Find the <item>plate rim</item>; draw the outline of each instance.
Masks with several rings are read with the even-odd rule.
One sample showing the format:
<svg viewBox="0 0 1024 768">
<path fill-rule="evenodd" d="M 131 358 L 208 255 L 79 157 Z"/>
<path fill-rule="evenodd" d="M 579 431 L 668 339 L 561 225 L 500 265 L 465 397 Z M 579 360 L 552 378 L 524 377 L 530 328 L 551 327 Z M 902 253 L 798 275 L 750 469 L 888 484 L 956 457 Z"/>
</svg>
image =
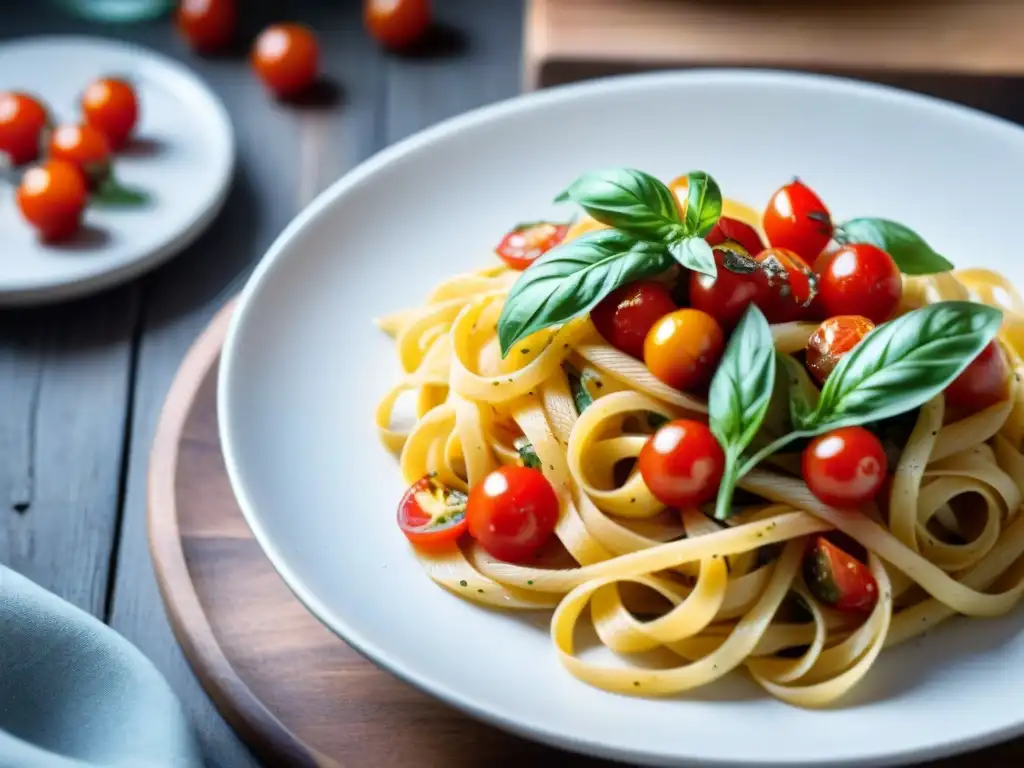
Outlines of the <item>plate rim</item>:
<svg viewBox="0 0 1024 768">
<path fill-rule="evenodd" d="M 595 757 L 653 765 L 688 764 L 710 768 L 741 766 L 760 768 L 822 765 L 821 759 L 761 757 L 756 761 L 639 750 L 609 744 L 596 738 L 572 739 L 541 722 L 514 720 L 463 695 L 447 683 L 410 668 L 381 649 L 327 605 L 293 571 L 259 521 L 257 507 L 246 488 L 236 447 L 231 392 L 235 385 L 239 337 L 260 292 L 286 257 L 291 242 L 312 222 L 329 209 L 334 202 L 393 162 L 446 136 L 509 116 L 599 94 L 608 94 L 688 82 L 708 84 L 725 81 L 839 91 L 858 96 L 910 104 L 948 118 L 972 122 L 981 129 L 1009 131 L 1024 139 L 1024 127 L 1005 118 L 934 96 L 846 76 L 766 68 L 721 67 L 690 70 L 669 70 L 609 76 L 522 93 L 446 118 L 376 152 L 339 177 L 300 211 L 275 239 L 252 271 L 237 299 L 222 349 L 217 381 L 218 427 L 227 473 L 242 515 L 268 560 L 294 595 L 320 623 L 368 660 L 412 686 L 474 718 L 526 738 Z M 868 744 L 857 757 L 827 760 L 832 767 L 898 765 L 956 755 L 994 745 L 1024 734 L 1024 711 L 1016 723 L 964 737 L 935 742 L 927 746 L 874 750 Z"/>
</svg>

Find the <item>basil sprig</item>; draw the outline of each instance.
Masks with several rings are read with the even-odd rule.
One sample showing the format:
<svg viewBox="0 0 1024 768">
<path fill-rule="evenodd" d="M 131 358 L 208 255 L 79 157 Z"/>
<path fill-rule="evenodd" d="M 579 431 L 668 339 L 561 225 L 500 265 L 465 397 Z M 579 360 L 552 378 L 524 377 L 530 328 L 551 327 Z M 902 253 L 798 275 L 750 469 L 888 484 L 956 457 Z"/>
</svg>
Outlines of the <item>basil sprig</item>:
<svg viewBox="0 0 1024 768">
<path fill-rule="evenodd" d="M 835 239 L 841 243 L 865 243 L 873 245 L 887 252 L 892 258 L 901 272 L 910 275 L 919 275 L 932 274 L 951 270 L 954 266 L 951 262 L 931 248 L 925 240 L 915 232 L 902 224 L 881 218 L 857 218 L 844 223 L 837 228 L 834 234 Z"/>
</svg>

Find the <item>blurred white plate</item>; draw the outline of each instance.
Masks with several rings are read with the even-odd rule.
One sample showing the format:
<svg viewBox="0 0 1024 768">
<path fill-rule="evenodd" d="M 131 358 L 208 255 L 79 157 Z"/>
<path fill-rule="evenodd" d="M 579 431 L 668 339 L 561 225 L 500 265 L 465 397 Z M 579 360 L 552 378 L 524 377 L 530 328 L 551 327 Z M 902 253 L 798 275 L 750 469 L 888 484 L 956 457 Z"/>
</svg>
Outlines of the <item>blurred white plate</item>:
<svg viewBox="0 0 1024 768">
<path fill-rule="evenodd" d="M 44 99 L 58 122 L 80 122 L 79 96 L 91 80 L 111 73 L 133 79 L 140 100 L 140 118 L 135 141 L 116 160 L 116 173 L 123 185 L 142 190 L 151 197 L 145 207 L 110 209 L 91 208 L 86 212 L 83 231 L 64 244 L 42 244 L 17 210 L 12 185 L 0 183 L 0 305 L 41 303 L 71 298 L 106 288 L 141 274 L 181 251 L 207 227 L 223 205 L 233 174 L 235 152 L 233 132 L 224 106 L 195 74 L 182 65 L 144 49 L 112 41 L 77 37 L 44 37 L 0 44 L 0 90 L 23 90 Z"/>
<path fill-rule="evenodd" d="M 392 341 L 370 324 L 373 316 L 418 303 L 444 275 L 495 263 L 492 248 L 511 223 L 556 213 L 550 198 L 583 170 L 629 164 L 667 179 L 696 168 L 712 172 L 727 195 L 762 206 L 774 189 L 798 173 L 819 192 L 838 218 L 880 214 L 911 225 L 960 266 L 993 266 L 1024 285 L 1024 263 L 992 233 L 1019 222 L 1024 161 L 1024 130 L 980 113 L 900 91 L 831 78 L 750 71 L 695 71 L 614 79 L 540 92 L 460 116 L 388 149 L 337 182 L 295 220 L 272 247 L 244 291 L 222 358 L 219 411 L 223 445 L 233 487 L 256 537 L 291 588 L 319 619 L 378 664 L 460 709 L 515 732 L 563 747 L 635 762 L 696 765 L 840 765 L 906 762 L 974 747 L 1024 731 L 1024 610 L 998 620 L 952 621 L 923 638 L 885 652 L 867 678 L 836 710 L 812 713 L 770 699 L 739 673 L 691 695 L 655 700 L 611 695 L 583 685 L 561 667 L 549 640 L 547 615 L 538 620 L 482 609 L 440 589 L 421 571 L 394 519 L 403 486 L 395 461 L 378 443 L 373 423 L 375 404 L 400 374 Z"/>
</svg>

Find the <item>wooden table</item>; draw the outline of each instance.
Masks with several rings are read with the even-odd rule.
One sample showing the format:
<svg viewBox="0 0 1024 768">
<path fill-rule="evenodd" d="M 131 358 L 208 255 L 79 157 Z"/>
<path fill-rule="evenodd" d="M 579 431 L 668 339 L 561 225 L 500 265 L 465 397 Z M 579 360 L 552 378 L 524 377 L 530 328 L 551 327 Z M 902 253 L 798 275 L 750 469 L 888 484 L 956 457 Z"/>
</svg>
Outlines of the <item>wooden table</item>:
<svg viewBox="0 0 1024 768">
<path fill-rule="evenodd" d="M 203 59 L 189 53 L 167 20 L 128 26 L 100 26 L 62 16 L 44 1 L 6 3 L 0 18 L 0 40 L 36 34 L 72 33 L 105 35 L 137 42 L 184 61 L 207 80 L 228 106 L 238 138 L 238 175 L 225 211 L 205 236 L 167 266 L 130 285 L 81 302 L 43 309 L 0 314 L 0 560 L 112 625 L 152 658 L 184 701 L 200 733 L 210 765 L 233 767 L 257 764 L 217 714 L 198 685 L 171 634 L 155 583 L 145 537 L 145 468 L 154 428 L 167 388 L 186 349 L 215 312 L 240 287 L 247 274 L 282 228 L 315 194 L 355 164 L 382 147 L 440 119 L 518 93 L 523 9 L 519 0 L 437 0 L 437 13 L 444 27 L 432 54 L 405 58 L 383 55 L 361 31 L 359 0 L 246 3 L 248 28 L 259 28 L 275 7 L 315 26 L 321 38 L 325 70 L 340 86 L 338 104 L 287 108 L 268 99 L 249 72 L 243 55 Z M 1020 120 L 1024 115 L 1020 80 L 985 81 L 986 108 Z M 991 752 L 942 765 L 993 765 Z"/>
</svg>

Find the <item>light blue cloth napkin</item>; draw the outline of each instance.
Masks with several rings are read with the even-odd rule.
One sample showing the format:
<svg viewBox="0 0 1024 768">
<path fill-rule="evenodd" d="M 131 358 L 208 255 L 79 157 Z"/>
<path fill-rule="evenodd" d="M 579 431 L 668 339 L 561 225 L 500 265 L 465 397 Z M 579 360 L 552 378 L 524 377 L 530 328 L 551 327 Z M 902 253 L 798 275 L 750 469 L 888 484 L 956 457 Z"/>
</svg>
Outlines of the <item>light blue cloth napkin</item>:
<svg viewBox="0 0 1024 768">
<path fill-rule="evenodd" d="M 104 624 L 0 564 L 0 768 L 202 768 L 198 745 L 179 702 L 159 672 L 136 648 Z"/>
</svg>

